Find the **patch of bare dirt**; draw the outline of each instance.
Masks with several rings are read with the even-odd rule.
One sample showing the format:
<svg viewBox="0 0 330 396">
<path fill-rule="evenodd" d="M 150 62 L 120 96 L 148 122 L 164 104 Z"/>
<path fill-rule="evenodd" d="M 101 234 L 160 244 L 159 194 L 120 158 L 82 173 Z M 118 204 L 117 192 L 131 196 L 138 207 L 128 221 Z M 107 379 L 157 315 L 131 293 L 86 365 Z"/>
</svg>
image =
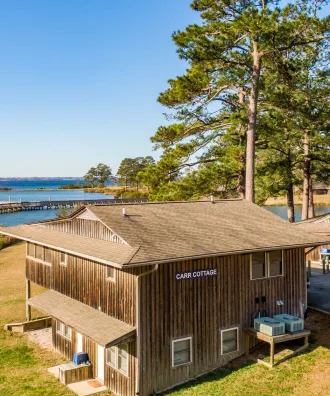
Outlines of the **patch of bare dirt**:
<svg viewBox="0 0 330 396">
<path fill-rule="evenodd" d="M 48 349 L 52 350 L 53 349 L 52 342 L 52 329 L 50 328 L 46 328 L 40 330 L 30 331 L 26 333 L 27 336 L 29 341 L 31 341 L 35 343 L 39 346 L 44 349 Z"/>
</svg>

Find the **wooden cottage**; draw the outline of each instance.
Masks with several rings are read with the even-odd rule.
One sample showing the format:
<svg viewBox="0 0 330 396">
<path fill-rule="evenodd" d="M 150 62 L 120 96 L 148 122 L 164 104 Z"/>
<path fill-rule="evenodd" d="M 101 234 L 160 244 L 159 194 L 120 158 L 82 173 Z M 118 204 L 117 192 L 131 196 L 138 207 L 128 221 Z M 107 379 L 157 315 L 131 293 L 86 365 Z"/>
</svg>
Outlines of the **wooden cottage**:
<svg viewBox="0 0 330 396">
<path fill-rule="evenodd" d="M 75 352 L 87 351 L 94 375 L 116 394 L 145 396 L 165 390 L 215 369 L 244 354 L 246 347 L 245 329 L 251 326 L 259 297 L 261 306 L 269 316 L 280 313 L 302 316 L 306 308 L 305 248 L 330 242 L 330 237 L 309 234 L 265 210 L 243 200 L 211 201 L 133 204 L 84 207 L 66 219 L 2 228 L 1 233 L 27 241 L 26 274 L 29 305 L 52 317 L 53 346 L 70 360 Z M 33 297 L 29 296 L 30 282 L 43 286 L 49 290 Z M 30 320 L 30 309 L 26 313 Z"/>
<path fill-rule="evenodd" d="M 294 225 L 300 229 L 312 234 L 324 237 L 330 236 L 330 213 L 327 214 L 316 216 L 312 218 L 294 223 Z M 322 258 L 321 249 L 324 248 L 330 249 L 330 244 L 325 244 L 321 246 L 317 246 L 313 249 L 308 249 L 306 253 L 306 259 L 314 263 L 322 263 Z"/>
</svg>

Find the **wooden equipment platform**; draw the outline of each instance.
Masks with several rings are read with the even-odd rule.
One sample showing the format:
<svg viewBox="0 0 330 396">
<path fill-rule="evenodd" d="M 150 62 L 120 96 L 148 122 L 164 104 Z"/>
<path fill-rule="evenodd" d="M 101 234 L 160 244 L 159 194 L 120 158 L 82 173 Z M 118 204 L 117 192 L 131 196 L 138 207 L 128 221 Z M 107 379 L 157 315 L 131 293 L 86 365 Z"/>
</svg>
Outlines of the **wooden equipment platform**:
<svg viewBox="0 0 330 396">
<path fill-rule="evenodd" d="M 291 333 L 287 333 L 280 335 L 274 336 L 270 336 L 263 333 L 257 331 L 252 328 L 247 328 L 249 329 L 245 329 L 246 341 L 246 352 L 251 359 L 259 363 L 271 368 L 277 365 L 293 356 L 307 348 L 309 344 L 308 340 L 308 336 L 311 334 L 311 330 L 303 330 Z M 304 345 L 285 357 L 281 359 L 274 363 L 275 344 L 289 341 L 299 339 L 304 337 Z M 263 341 L 270 344 L 270 363 L 264 361 L 253 356 L 249 354 L 250 350 L 250 337 L 254 337 L 258 340 Z"/>
<path fill-rule="evenodd" d="M 40 318 L 33 320 L 24 322 L 16 323 L 11 323 L 7 324 L 4 326 L 4 330 L 10 331 L 14 333 L 23 333 L 27 331 L 42 329 L 51 326 L 52 321 L 51 317 L 42 317 L 44 318 Z"/>
</svg>

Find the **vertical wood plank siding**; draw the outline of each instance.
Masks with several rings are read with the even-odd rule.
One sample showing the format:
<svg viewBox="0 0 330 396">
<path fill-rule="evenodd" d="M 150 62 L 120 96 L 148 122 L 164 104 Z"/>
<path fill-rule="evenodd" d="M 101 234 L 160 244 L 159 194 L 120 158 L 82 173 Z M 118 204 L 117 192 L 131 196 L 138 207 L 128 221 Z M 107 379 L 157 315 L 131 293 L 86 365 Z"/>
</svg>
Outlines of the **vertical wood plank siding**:
<svg viewBox="0 0 330 396">
<path fill-rule="evenodd" d="M 284 276 L 250 281 L 250 262 L 249 255 L 237 255 L 204 259 L 161 265 L 156 273 L 142 278 L 141 295 L 141 338 L 142 351 L 141 362 L 141 396 L 149 395 L 155 392 L 163 390 L 220 366 L 244 353 L 244 343 L 243 330 L 251 325 L 253 314 L 256 310 L 255 297 L 267 296 L 264 307 L 270 316 L 279 313 L 287 313 L 301 316 L 301 303 L 306 304 L 306 278 L 304 249 L 285 250 Z M 193 352 L 193 363 L 172 369 L 171 348 L 173 339 L 192 335 Z M 239 351 L 221 355 L 221 329 L 236 327 L 239 327 Z M 178 281 L 174 277 L 177 272 L 207 269 L 218 268 L 218 276 Z M 275 305 L 277 300 L 284 300 L 284 307 Z"/>
<path fill-rule="evenodd" d="M 83 303 L 101 311 L 115 318 L 132 325 L 135 326 L 136 314 L 135 304 L 136 284 L 136 269 L 131 269 L 123 270 L 115 269 L 115 281 L 106 280 L 106 265 L 101 264 L 85 259 L 69 255 L 67 261 L 67 266 L 60 265 L 60 253 L 57 251 L 52 251 L 52 265 L 43 264 L 31 258 L 26 258 L 26 277 L 33 282 L 46 288 L 54 290 Z"/>
<path fill-rule="evenodd" d="M 260 302 L 259 309 L 265 308 L 270 316 L 279 313 L 287 313 L 300 316 L 302 312 L 301 304 L 306 304 L 306 277 L 304 248 L 284 250 L 284 276 L 270 278 L 259 280 L 250 280 L 250 255 L 237 255 L 200 259 L 160 265 L 156 272 L 141 278 L 140 301 L 141 318 L 140 329 L 141 338 L 140 385 L 140 396 L 146 396 L 165 389 L 216 368 L 243 354 L 245 350 L 243 330 L 251 325 L 253 315 L 256 309 L 255 298 L 265 296 L 267 301 L 263 306 Z M 149 267 L 121 270 L 116 269 L 116 282 L 106 281 L 106 266 L 97 263 L 72 256 L 68 257 L 67 266 L 60 266 L 59 261 L 59 252 L 54 252 L 52 267 L 44 268 L 27 260 L 27 276 L 38 284 L 51 284 L 53 289 L 90 306 L 96 309 L 100 307 L 103 312 L 132 325 L 136 325 L 135 308 L 136 276 L 150 269 Z M 135 395 L 136 344 L 130 342 L 129 379 L 105 363 L 105 383 L 113 392 L 123 395 Z M 172 339 L 192 336 L 192 363 L 172 369 Z M 221 355 L 221 329 L 239 327 L 239 351 Z M 57 334 L 54 322 L 53 327 L 53 340 L 55 348 L 71 360 L 75 345 L 75 331 L 72 342 Z M 217 276 L 178 281 L 175 277 L 176 272 L 209 269 L 217 268 Z M 97 370 L 97 353 L 96 344 L 83 336 L 83 347 L 88 354 L 93 365 L 93 370 Z M 283 300 L 285 306 L 277 306 L 276 300 Z"/>
<path fill-rule="evenodd" d="M 136 342 L 132 342 L 128 344 L 129 348 L 128 350 L 129 356 L 128 362 L 129 372 L 128 376 L 123 375 L 123 374 L 106 364 L 106 355 L 104 351 L 105 373 L 105 378 L 104 383 L 110 390 L 116 394 L 124 396 L 130 396 L 135 394 L 136 359 Z M 52 324 L 53 344 L 55 349 L 69 359 L 72 360 L 74 352 L 76 351 L 76 340 L 77 336 L 75 331 L 72 328 L 72 341 L 69 340 L 60 335 L 56 331 L 56 321 L 53 319 Z M 92 368 L 93 377 L 97 378 L 97 343 L 82 335 L 83 352 L 87 352 Z"/>
<path fill-rule="evenodd" d="M 115 318 L 134 326 L 136 313 L 135 310 L 135 300 L 136 278 L 132 269 L 122 270 L 115 269 L 115 282 L 106 279 L 106 270 L 107 266 L 84 259 L 73 256 L 68 256 L 67 266 L 59 265 L 59 253 L 54 255 L 53 266 L 53 288 L 54 290 L 94 308 L 99 309 L 103 312 Z"/>
<path fill-rule="evenodd" d="M 108 388 L 113 392 L 118 395 L 127 396 L 131 396 L 135 395 L 135 389 L 136 367 L 136 343 L 132 342 L 128 344 L 128 352 L 129 356 L 128 363 L 128 376 L 121 373 L 105 363 L 105 383 Z"/>
<path fill-rule="evenodd" d="M 98 239 L 115 242 L 116 243 L 124 243 L 120 238 L 102 223 L 99 221 L 84 219 L 80 219 L 76 218 L 76 219 L 66 221 L 62 221 L 51 223 L 47 223 L 40 225 L 43 227 L 55 230 L 88 237 Z"/>
<path fill-rule="evenodd" d="M 75 333 L 73 330 L 71 340 L 68 339 L 57 333 L 56 328 L 56 320 L 52 319 L 52 339 L 54 348 L 68 359 L 72 361 L 74 351 L 75 339 Z"/>
<path fill-rule="evenodd" d="M 51 289 L 53 285 L 52 280 L 52 269 L 51 265 L 44 264 L 29 258 L 26 258 L 26 278 L 41 286 L 46 288 Z"/>
</svg>

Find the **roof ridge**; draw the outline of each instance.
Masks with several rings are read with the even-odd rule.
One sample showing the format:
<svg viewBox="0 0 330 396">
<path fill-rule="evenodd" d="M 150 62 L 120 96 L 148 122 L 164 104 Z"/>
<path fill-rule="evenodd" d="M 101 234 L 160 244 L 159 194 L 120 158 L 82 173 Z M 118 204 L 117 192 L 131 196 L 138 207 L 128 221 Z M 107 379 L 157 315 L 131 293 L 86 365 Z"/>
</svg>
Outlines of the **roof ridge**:
<svg viewBox="0 0 330 396">
<path fill-rule="evenodd" d="M 212 203 L 231 202 L 246 201 L 245 199 L 239 198 L 232 198 L 230 199 L 221 199 L 212 201 L 208 199 L 209 200 L 202 200 L 180 201 L 160 201 L 138 202 L 119 202 L 103 204 L 102 203 L 98 204 L 86 205 L 87 208 L 91 206 L 94 207 L 107 207 L 126 205 L 132 205 L 130 206 L 139 205 L 155 205 L 160 204 L 158 205 L 169 204 L 182 204 L 203 203 Z"/>
</svg>

